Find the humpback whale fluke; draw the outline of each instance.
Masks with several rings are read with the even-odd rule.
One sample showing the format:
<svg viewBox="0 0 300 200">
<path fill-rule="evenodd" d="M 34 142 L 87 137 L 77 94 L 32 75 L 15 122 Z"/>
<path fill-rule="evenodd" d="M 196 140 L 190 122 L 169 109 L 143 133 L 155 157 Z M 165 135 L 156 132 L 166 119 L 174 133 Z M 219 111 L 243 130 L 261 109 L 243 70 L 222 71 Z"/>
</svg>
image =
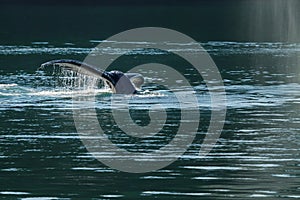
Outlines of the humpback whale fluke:
<svg viewBox="0 0 300 200">
<path fill-rule="evenodd" d="M 53 66 L 53 65 L 62 67 L 62 68 L 76 72 L 80 74 L 88 75 L 90 76 L 94 76 L 103 80 L 107 83 L 114 93 L 121 94 L 135 94 L 137 93 L 137 89 L 140 89 L 141 85 L 144 83 L 144 79 L 142 75 L 137 73 L 124 73 L 120 71 L 106 71 L 99 69 L 96 68 L 86 63 L 75 60 L 66 59 L 63 59 L 59 60 L 53 60 L 42 64 L 41 67 L 43 68 L 46 66 Z"/>
</svg>

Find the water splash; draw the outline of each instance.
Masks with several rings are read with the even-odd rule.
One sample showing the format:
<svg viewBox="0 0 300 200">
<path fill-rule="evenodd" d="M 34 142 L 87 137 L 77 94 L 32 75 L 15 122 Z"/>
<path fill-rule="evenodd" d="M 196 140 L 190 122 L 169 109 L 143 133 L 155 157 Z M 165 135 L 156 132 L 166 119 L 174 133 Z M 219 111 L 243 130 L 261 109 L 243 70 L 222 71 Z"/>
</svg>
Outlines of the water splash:
<svg viewBox="0 0 300 200">
<path fill-rule="evenodd" d="M 300 2 L 296 0 L 273 0 L 271 1 L 250 1 L 246 12 L 248 13 L 247 20 L 250 24 L 248 27 L 248 32 L 252 35 L 249 36 L 255 40 L 262 41 L 272 41 L 295 42 L 299 42 L 300 27 L 298 21 L 300 16 L 299 14 Z"/>
<path fill-rule="evenodd" d="M 249 39 L 253 41 L 266 42 L 279 42 L 277 48 L 278 51 L 286 50 L 284 43 L 286 44 L 290 44 L 292 48 L 284 53 L 286 57 L 281 62 L 284 66 L 279 66 L 287 68 L 290 67 L 298 68 L 300 61 L 299 50 L 294 47 L 298 46 L 300 39 L 300 27 L 299 23 L 300 15 L 299 8 L 300 10 L 300 1 L 296 0 L 272 0 L 268 1 L 246 1 L 246 4 L 241 12 L 241 19 L 243 19 L 240 24 L 240 30 L 246 30 L 245 34 L 249 36 Z M 266 61 L 262 57 L 256 56 L 252 58 L 253 65 L 257 66 L 262 64 L 266 65 Z M 295 73 L 299 74 L 299 70 Z M 300 80 L 300 76 L 298 79 Z"/>
<path fill-rule="evenodd" d="M 58 66 L 54 65 L 51 74 L 49 84 L 50 85 L 56 90 L 67 92 L 74 91 L 78 92 L 80 91 L 85 93 L 92 92 L 99 89 L 106 91 L 110 90 L 109 86 L 101 79 L 97 77 L 83 74 Z M 41 70 L 45 70 L 43 69 L 38 69 Z"/>
</svg>

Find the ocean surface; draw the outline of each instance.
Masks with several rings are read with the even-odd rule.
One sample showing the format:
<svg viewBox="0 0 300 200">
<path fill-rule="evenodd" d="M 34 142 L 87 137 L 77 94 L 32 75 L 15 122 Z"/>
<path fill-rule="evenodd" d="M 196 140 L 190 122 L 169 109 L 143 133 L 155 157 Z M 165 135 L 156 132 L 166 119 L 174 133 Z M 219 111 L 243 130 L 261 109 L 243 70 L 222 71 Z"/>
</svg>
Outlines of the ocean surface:
<svg viewBox="0 0 300 200">
<path fill-rule="evenodd" d="M 294 58 L 299 55 L 300 43 L 266 42 L 243 42 L 209 41 L 201 44 L 214 60 L 223 78 L 227 101 L 227 111 L 224 127 L 219 139 L 211 152 L 203 158 L 197 156 L 211 117 L 209 94 L 203 82 L 192 86 L 199 102 L 200 118 L 190 123 L 201 121 L 196 137 L 186 152 L 176 161 L 170 165 L 156 171 L 145 173 L 126 173 L 109 167 L 98 161 L 86 148 L 76 130 L 73 114 L 77 107 L 73 102 L 71 97 L 85 95 L 85 89 L 70 90 L 67 82 L 39 70 L 40 64 L 53 59 L 64 58 L 83 60 L 95 45 L 102 41 L 92 39 L 79 44 L 66 42 L 59 45 L 48 41 L 35 41 L 26 45 L 0 45 L 0 197 L 7 199 L 180 199 L 300 199 L 300 181 L 300 89 L 299 68 Z M 181 109 L 189 109 L 188 105 L 181 107 L 171 94 L 165 89 L 156 86 L 153 73 L 142 72 L 147 82 L 143 88 L 145 92 L 136 96 L 130 105 L 136 123 L 142 126 L 149 123 L 149 118 L 144 109 L 154 105 L 163 105 L 168 111 L 169 120 L 160 122 L 170 126 L 164 135 L 153 136 L 153 141 L 145 141 L 140 145 L 123 135 L 113 131 L 115 124 L 108 120 L 110 109 L 123 110 L 123 106 L 110 108 L 111 93 L 105 88 L 96 89 L 95 105 L 99 121 L 104 123 L 111 139 L 117 145 L 130 151 L 149 151 L 160 148 L 172 140 L 176 132 Z M 122 49 L 102 49 L 102 53 L 122 55 Z M 188 49 L 190 54 L 197 53 L 197 49 Z M 139 58 L 133 56 L 127 65 Z M 186 92 L 185 88 L 178 87 L 177 91 Z M 156 56 L 154 52 L 149 52 L 150 56 Z"/>
</svg>

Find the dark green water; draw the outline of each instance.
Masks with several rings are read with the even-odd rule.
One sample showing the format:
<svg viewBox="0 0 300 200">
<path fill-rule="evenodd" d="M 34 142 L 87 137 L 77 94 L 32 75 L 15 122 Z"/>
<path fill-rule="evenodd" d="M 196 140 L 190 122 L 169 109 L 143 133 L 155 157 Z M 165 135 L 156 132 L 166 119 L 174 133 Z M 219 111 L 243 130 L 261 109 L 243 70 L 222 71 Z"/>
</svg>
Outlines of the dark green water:
<svg viewBox="0 0 300 200">
<path fill-rule="evenodd" d="M 1 13 L 0 56 L 0 197 L 4 199 L 286 199 L 299 199 L 300 168 L 299 151 L 300 117 L 299 106 L 300 100 L 299 68 L 294 58 L 299 56 L 300 43 L 274 42 L 243 42 L 242 34 L 232 28 L 227 28 L 231 23 L 238 24 L 238 20 L 234 18 L 240 6 L 233 3 L 224 3 L 222 8 L 214 4 L 204 4 L 198 7 L 127 7 L 125 12 L 123 7 L 53 6 L 2 6 Z M 98 42 L 94 40 L 102 40 L 120 31 L 140 26 L 164 26 L 178 30 L 190 35 L 200 42 L 216 62 L 224 81 L 227 98 L 227 113 L 224 128 L 217 144 L 208 156 L 200 159 L 195 155 L 199 150 L 210 116 L 209 100 L 202 84 L 195 86 L 201 110 L 201 125 L 196 138 L 186 154 L 169 166 L 154 172 L 139 174 L 126 173 L 107 167 L 93 157 L 86 149 L 76 131 L 74 122 L 71 95 L 62 90 L 54 91 L 52 87 L 46 84 L 49 78 L 37 74 L 36 70 L 40 64 L 51 59 L 68 58 L 82 60 Z M 155 103 L 164 105 L 170 109 L 172 119 L 166 123 L 171 126 L 176 123 L 179 108 L 170 96 L 151 95 L 139 98 L 134 106 L 145 106 Z M 109 94 L 99 94 L 96 104 L 97 112 L 109 129 L 115 130 L 106 117 Z M 135 117 L 147 120 L 145 113 L 136 108 Z M 165 94 L 157 88 L 149 85 L 144 88 Z M 111 138 L 125 145 L 122 137 Z M 167 135 L 174 132 L 177 128 L 171 128 Z M 152 79 L 154 74 L 149 73 L 146 77 Z M 152 148 L 161 145 L 154 142 Z M 116 48 L 113 53 L 120 53 Z"/>
</svg>

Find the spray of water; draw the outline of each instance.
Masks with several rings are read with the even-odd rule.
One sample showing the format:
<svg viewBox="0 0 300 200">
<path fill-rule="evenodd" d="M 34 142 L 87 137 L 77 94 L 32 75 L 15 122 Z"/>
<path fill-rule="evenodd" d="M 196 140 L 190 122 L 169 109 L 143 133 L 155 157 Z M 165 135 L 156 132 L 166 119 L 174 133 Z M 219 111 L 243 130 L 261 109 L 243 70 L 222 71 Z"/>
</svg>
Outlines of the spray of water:
<svg viewBox="0 0 300 200">
<path fill-rule="evenodd" d="M 247 38 L 251 41 L 260 42 L 274 42 L 278 43 L 278 47 L 277 51 L 281 52 L 281 47 L 284 52 L 284 46 L 289 46 L 290 50 L 288 55 L 280 58 L 280 62 L 272 67 L 278 67 L 279 72 L 283 68 L 291 72 L 299 73 L 300 54 L 299 53 L 300 31 L 300 25 L 299 21 L 300 17 L 300 0 L 252 0 L 250 1 L 242 1 L 243 7 L 242 11 L 240 13 L 240 30 L 245 30 L 244 34 L 248 36 Z M 263 57 L 256 56 L 252 59 L 253 65 L 257 66 L 266 64 L 267 60 Z M 300 76 L 297 75 L 295 81 L 300 81 Z M 271 57 L 270 62 L 274 61 Z M 287 79 L 288 82 L 292 80 Z M 267 63 L 268 66 L 271 63 Z"/>
<path fill-rule="evenodd" d="M 44 80 L 43 84 L 47 85 L 49 90 L 51 90 L 50 92 L 69 94 L 82 93 L 88 94 L 91 93 L 91 94 L 98 91 L 105 92 L 111 92 L 110 87 L 101 79 L 97 78 L 97 77 L 79 73 L 71 70 L 66 69 L 62 67 L 53 65 L 51 73 L 50 71 L 51 76 L 43 76 L 48 78 L 47 79 L 46 84 Z"/>
<path fill-rule="evenodd" d="M 243 11 L 243 15 L 247 14 L 247 19 L 248 23 L 245 24 L 248 26 L 250 37 L 254 40 L 258 41 L 287 42 L 292 43 L 299 42 L 300 27 L 299 23 L 300 11 L 299 13 L 300 5 L 300 1 L 296 0 L 269 0 L 267 1 L 255 0 L 253 1 L 248 1 L 247 6 L 243 7 L 247 9 Z"/>
</svg>

